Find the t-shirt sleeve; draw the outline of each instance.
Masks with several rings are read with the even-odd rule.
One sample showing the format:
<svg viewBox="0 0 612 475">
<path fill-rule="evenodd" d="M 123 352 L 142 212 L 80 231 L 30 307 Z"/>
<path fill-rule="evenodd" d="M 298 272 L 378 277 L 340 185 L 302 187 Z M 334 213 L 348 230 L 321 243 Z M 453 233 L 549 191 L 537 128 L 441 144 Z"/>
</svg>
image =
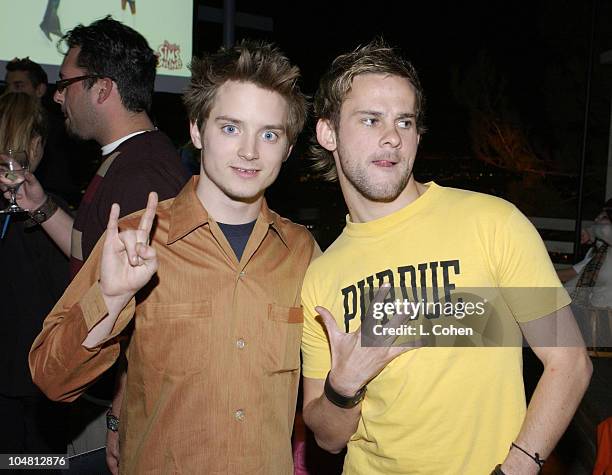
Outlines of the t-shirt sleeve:
<svg viewBox="0 0 612 475">
<path fill-rule="evenodd" d="M 303 373 L 304 377 L 316 379 L 324 379 L 331 367 L 331 358 L 329 345 L 327 335 L 321 320 L 316 318 L 318 314 L 315 309 L 318 304 L 316 288 L 317 280 L 309 269 L 305 278 L 302 289 L 302 303 L 304 314 L 304 325 L 302 341 L 302 355 Z"/>
<path fill-rule="evenodd" d="M 522 322 L 534 320 L 548 315 L 569 304 L 571 300 L 568 294 L 560 282 L 542 239 L 533 225 L 519 210 L 515 208 L 496 235 L 494 248 L 497 255 L 497 281 L 505 300 L 517 321 Z"/>
</svg>

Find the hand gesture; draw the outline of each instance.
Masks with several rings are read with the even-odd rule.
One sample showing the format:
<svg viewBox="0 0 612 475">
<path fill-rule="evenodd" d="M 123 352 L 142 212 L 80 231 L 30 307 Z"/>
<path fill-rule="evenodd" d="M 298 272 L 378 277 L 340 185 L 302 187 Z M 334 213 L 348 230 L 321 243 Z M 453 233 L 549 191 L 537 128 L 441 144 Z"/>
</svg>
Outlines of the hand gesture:
<svg viewBox="0 0 612 475">
<path fill-rule="evenodd" d="M 381 341 L 376 343 L 382 346 L 362 346 L 361 328 L 349 333 L 345 333 L 338 329 L 336 321 L 333 316 L 325 307 L 316 306 L 316 310 L 320 315 L 327 331 L 331 352 L 332 367 L 330 374 L 330 383 L 335 390 L 344 395 L 349 396 L 354 394 L 382 371 L 396 357 L 410 350 L 423 346 L 423 342 L 419 341 L 415 342 L 414 346 L 392 346 L 395 337 L 386 337 Z M 385 284 L 380 288 L 372 302 L 364 319 L 362 325 L 370 325 L 375 320 L 372 314 L 375 303 L 383 302 L 389 290 L 389 285 Z M 387 328 L 398 328 L 406 319 L 397 314 L 383 326 Z"/>
<path fill-rule="evenodd" d="M 145 286 L 158 269 L 158 263 L 155 249 L 149 245 L 150 234 L 155 216 L 158 200 L 156 192 L 150 192 L 147 204 L 137 230 L 127 230 L 119 232 L 118 223 L 120 208 L 116 203 L 112 205 L 102 252 L 101 262 L 100 287 L 110 314 L 118 314 L 139 289 Z"/>
</svg>

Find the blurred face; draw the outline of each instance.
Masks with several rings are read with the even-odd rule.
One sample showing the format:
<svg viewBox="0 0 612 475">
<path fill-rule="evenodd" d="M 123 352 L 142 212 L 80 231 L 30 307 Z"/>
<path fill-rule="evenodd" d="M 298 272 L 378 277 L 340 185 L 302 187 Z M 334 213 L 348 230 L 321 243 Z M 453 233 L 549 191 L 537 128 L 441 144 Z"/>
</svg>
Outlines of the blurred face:
<svg viewBox="0 0 612 475">
<path fill-rule="evenodd" d="M 288 116 L 288 103 L 279 93 L 263 89 L 251 83 L 228 81 L 221 86 L 217 92 L 212 109 L 201 134 L 196 124 L 191 124 L 191 137 L 195 146 L 202 149 L 202 171 L 199 186 L 218 199 L 250 203 L 254 202 L 263 196 L 265 189 L 272 184 L 278 175 L 283 161 L 287 158 L 291 150 L 286 131 Z"/>
<path fill-rule="evenodd" d="M 41 84 L 37 87 L 34 86 L 29 77 L 27 71 L 8 71 L 6 75 L 7 91 L 12 92 L 23 92 L 36 97 L 42 97 L 42 96 L 46 90 L 46 85 Z"/>
<path fill-rule="evenodd" d="M 412 87 L 407 79 L 392 75 L 372 74 L 363 74 L 354 78 L 351 89 L 342 104 L 338 128 L 335 130 L 328 124 L 323 127 L 323 136 L 318 132 L 319 142 L 334 154 L 340 183 L 345 194 L 363 197 L 367 200 L 379 202 L 390 202 L 396 199 L 406 188 L 412 176 L 412 169 L 417 150 L 419 139 L 415 124 L 415 95 Z"/>
<path fill-rule="evenodd" d="M 594 221 L 599 224 L 611 224 L 610 218 L 608 216 L 607 212 L 603 209 L 597 217 L 596 217 Z"/>
<path fill-rule="evenodd" d="M 95 86 L 89 90 L 85 88 L 86 81 L 79 81 L 69 85 L 60 93 L 56 91 L 53 99 L 61 106 L 65 119 L 66 130 L 73 135 L 85 140 L 96 138 L 97 120 L 94 107 L 95 101 Z M 59 74 L 61 79 L 68 79 L 89 74 L 86 70 L 76 65 L 80 48 L 76 47 L 69 50 L 63 61 Z"/>
</svg>

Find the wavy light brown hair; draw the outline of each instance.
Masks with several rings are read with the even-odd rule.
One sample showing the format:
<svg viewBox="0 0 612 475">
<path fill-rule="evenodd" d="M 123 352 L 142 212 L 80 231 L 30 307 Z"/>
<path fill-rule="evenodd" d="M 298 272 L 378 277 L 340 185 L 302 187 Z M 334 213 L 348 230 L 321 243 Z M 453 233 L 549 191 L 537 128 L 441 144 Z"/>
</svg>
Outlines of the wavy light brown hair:
<svg viewBox="0 0 612 475">
<path fill-rule="evenodd" d="M 0 95 L 0 150 L 5 151 L 10 150 L 30 152 L 30 148 L 33 141 L 36 137 L 40 137 L 45 140 L 47 128 L 46 117 L 38 99 L 23 92 L 11 92 Z"/>
<path fill-rule="evenodd" d="M 227 81 L 249 82 L 267 90 L 277 92 L 287 101 L 289 108 L 287 134 L 290 144 L 295 142 L 305 123 L 307 112 L 307 101 L 298 84 L 300 76 L 299 68 L 291 64 L 279 49 L 270 43 L 244 40 L 232 48 L 222 48 L 216 53 L 205 55 L 201 58 L 194 58 L 190 66 L 192 74 L 191 81 L 183 97 L 183 101 L 187 109 L 190 121 L 197 124 L 200 131 L 202 131 L 214 103 L 217 91 Z"/>
<path fill-rule="evenodd" d="M 425 134 L 424 116 L 425 96 L 416 71 L 410 62 L 401 57 L 397 51 L 386 44 L 383 39 L 378 38 L 368 44 L 358 47 L 349 53 L 338 56 L 321 79 L 318 90 L 314 99 L 314 114 L 316 119 L 324 119 L 329 121 L 333 128 L 337 131 L 339 127 L 340 113 L 343 102 L 350 91 L 355 77 L 362 74 L 382 74 L 398 76 L 407 79 L 412 86 L 415 94 L 415 119 L 417 131 L 420 135 Z M 314 162 L 313 167 L 314 171 L 324 179 L 328 181 L 337 181 L 337 173 L 333 155 L 319 144 L 315 136 L 311 143 L 310 154 Z"/>
</svg>

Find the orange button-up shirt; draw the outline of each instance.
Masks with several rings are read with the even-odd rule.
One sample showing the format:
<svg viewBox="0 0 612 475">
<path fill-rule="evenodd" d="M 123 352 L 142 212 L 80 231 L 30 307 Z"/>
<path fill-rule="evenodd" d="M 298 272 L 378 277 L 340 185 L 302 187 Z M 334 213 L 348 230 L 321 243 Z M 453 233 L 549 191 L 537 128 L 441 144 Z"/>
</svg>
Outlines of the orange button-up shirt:
<svg viewBox="0 0 612 475">
<path fill-rule="evenodd" d="M 122 311 L 110 336 L 93 350 L 81 346 L 89 330 L 108 314 L 98 284 L 102 240 L 48 317 L 30 352 L 30 366 L 35 383 L 52 399 L 72 401 L 116 360 L 120 352 L 119 335 L 133 318 L 134 329 L 128 352 L 127 385 L 120 416 L 121 473 L 205 474 L 293 474 L 290 441 L 294 419 L 300 367 L 300 346 L 303 316 L 300 306 L 301 285 L 307 266 L 319 249 L 308 231 L 270 211 L 264 203 L 240 262 L 216 222 L 210 217 L 195 194 L 197 178 L 192 179 L 175 199 L 159 203 L 151 241 L 158 254 L 159 268 L 151 282 Z M 137 228 L 142 211 L 120 220 L 120 228 Z"/>
</svg>

